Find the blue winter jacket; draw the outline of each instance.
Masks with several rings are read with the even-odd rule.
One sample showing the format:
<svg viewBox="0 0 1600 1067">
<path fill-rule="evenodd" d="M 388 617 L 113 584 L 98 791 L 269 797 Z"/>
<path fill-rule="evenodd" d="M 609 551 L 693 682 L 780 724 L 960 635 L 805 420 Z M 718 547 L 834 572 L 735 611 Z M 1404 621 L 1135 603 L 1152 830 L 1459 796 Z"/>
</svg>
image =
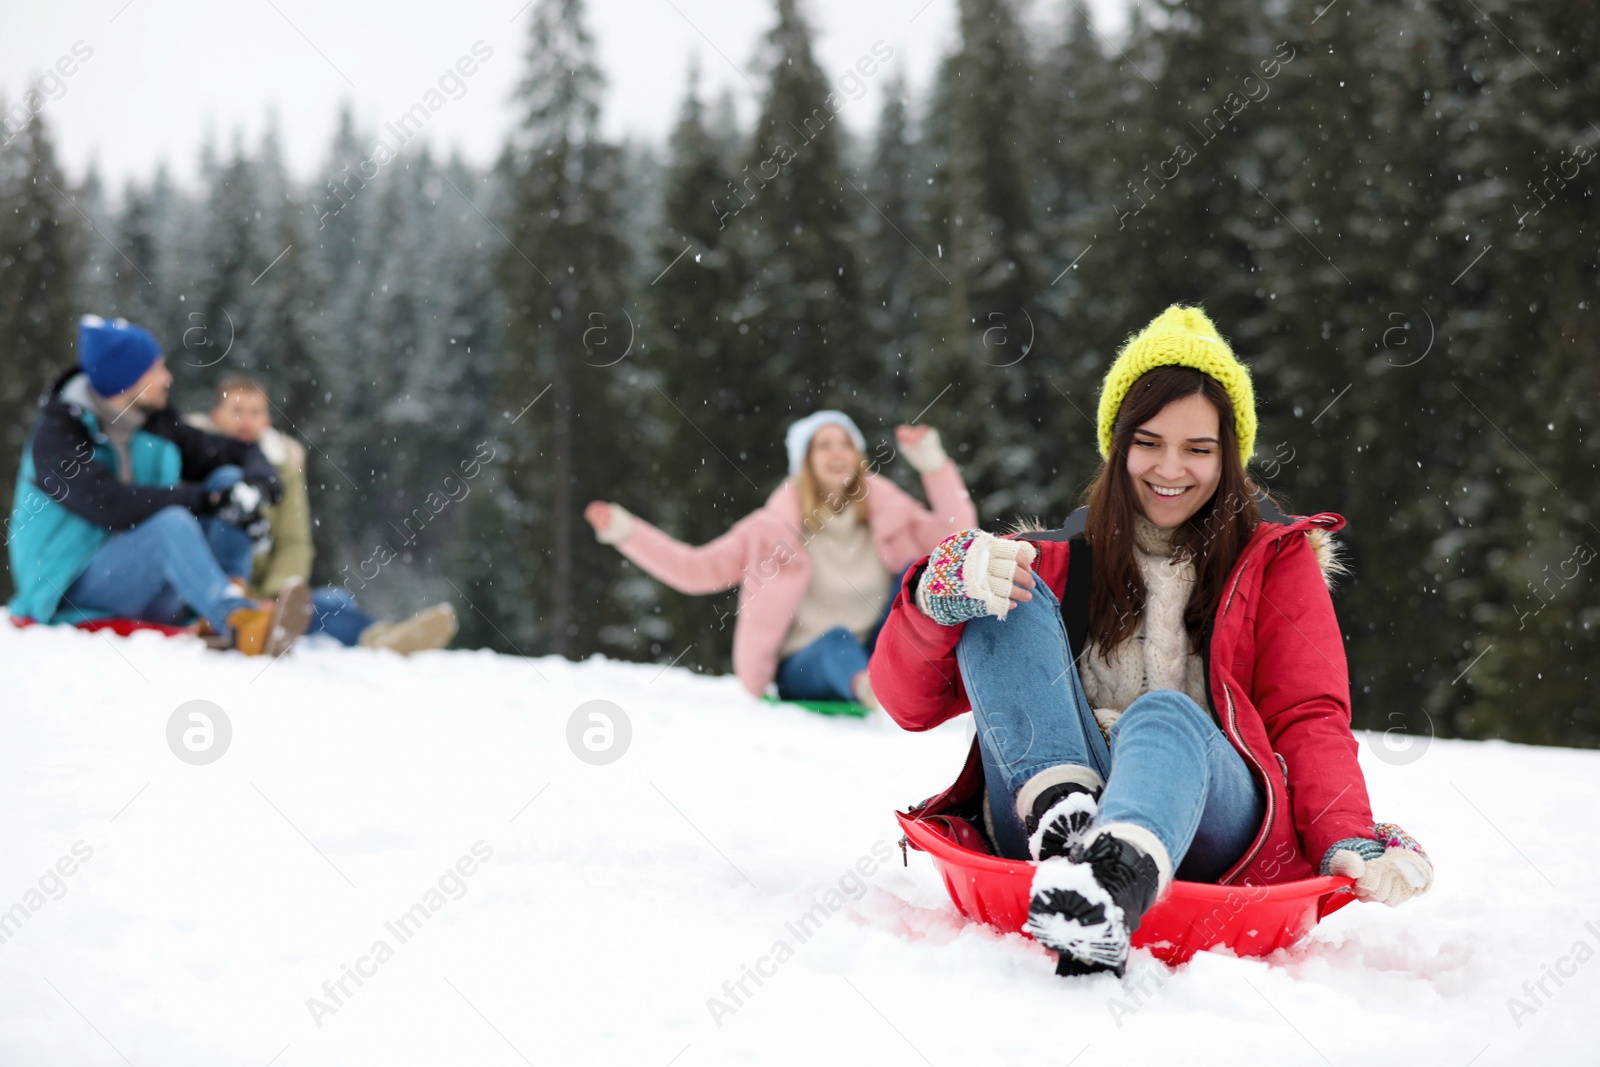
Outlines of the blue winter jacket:
<svg viewBox="0 0 1600 1067">
<path fill-rule="evenodd" d="M 168 506 L 181 506 L 199 515 L 211 511 L 211 500 L 200 482 L 216 467 L 235 463 L 271 502 L 281 493 L 275 471 L 256 446 L 204 432 L 182 422 L 170 408 L 150 414 L 129 443 L 132 483 L 120 480 L 120 459 L 87 401 L 81 372 L 65 373 L 43 397 L 40 417 L 25 446 L 6 536 L 15 594 L 8 606 L 11 615 L 43 622 L 72 623 L 106 614 L 62 604 L 64 594 L 86 569 L 92 557 L 116 532 L 130 528 Z"/>
</svg>

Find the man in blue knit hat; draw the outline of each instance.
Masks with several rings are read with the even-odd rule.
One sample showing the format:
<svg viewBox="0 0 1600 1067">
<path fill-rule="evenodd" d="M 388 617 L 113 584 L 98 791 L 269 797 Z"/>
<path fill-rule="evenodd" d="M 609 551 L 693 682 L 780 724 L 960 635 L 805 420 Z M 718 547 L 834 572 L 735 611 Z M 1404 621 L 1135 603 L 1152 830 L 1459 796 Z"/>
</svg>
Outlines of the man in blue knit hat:
<svg viewBox="0 0 1600 1067">
<path fill-rule="evenodd" d="M 286 585 L 274 603 L 259 602 L 245 593 L 252 560 L 251 528 L 260 522 L 262 504 L 275 502 L 282 491 L 275 471 L 257 447 L 187 426 L 168 406 L 169 374 L 158 342 L 149 331 L 125 321 L 83 316 L 79 333 L 79 366 L 59 377 L 42 400 L 40 417 L 25 446 L 7 539 L 16 594 L 8 607 L 12 615 L 47 623 L 74 623 L 96 618 L 125 617 L 167 624 L 187 623 L 197 615 L 230 645 L 248 654 L 280 655 L 305 629 L 311 612 L 305 583 Z"/>
</svg>

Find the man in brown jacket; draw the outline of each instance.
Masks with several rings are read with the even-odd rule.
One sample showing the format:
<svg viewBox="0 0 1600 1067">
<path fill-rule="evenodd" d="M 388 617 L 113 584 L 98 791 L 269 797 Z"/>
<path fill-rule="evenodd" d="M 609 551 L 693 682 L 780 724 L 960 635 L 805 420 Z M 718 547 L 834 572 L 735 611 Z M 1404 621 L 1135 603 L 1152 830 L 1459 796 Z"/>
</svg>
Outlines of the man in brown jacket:
<svg viewBox="0 0 1600 1067">
<path fill-rule="evenodd" d="M 270 542 L 255 557 L 250 585 L 261 596 L 272 597 L 291 577 L 309 581 L 314 555 L 306 477 L 306 450 L 302 444 L 273 427 L 265 384 L 243 374 L 230 374 L 218 384 L 210 417 L 198 416 L 190 420 L 204 429 L 256 445 L 277 470 L 284 491 L 278 503 L 264 510 L 270 522 Z M 346 645 L 389 649 L 404 654 L 447 646 L 457 630 L 454 608 L 447 603 L 432 606 L 401 622 L 375 622 L 359 608 L 349 590 L 338 586 L 325 586 L 312 589 L 313 618 L 307 634 L 326 633 Z"/>
</svg>

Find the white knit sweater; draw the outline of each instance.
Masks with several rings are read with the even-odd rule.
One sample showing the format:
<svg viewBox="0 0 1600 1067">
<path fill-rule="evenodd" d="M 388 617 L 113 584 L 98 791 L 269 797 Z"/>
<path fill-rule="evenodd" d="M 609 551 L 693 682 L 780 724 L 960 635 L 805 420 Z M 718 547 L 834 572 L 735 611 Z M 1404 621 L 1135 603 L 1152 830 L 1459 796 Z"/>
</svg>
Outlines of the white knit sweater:
<svg viewBox="0 0 1600 1067">
<path fill-rule="evenodd" d="M 1171 531 L 1157 526 L 1137 512 L 1135 518 L 1135 559 L 1147 588 L 1145 606 L 1135 635 L 1112 650 L 1109 664 L 1101 659 L 1099 645 L 1091 638 L 1086 653 L 1078 661 L 1081 680 L 1092 709 L 1103 723 L 1121 713 L 1139 696 L 1154 689 L 1171 689 L 1187 694 L 1203 708 L 1208 707 L 1201 656 L 1188 652 L 1188 639 L 1182 616 L 1196 579 L 1192 560 L 1177 564 L 1172 561 Z"/>
<path fill-rule="evenodd" d="M 893 580 L 878 555 L 869 526 L 857 518 L 855 507 L 849 506 L 827 517 L 818 531 L 806 533 L 805 548 L 811 562 L 811 579 L 780 649 L 780 658 L 792 655 L 834 627 L 844 626 L 863 641 L 879 622 L 892 592 Z"/>
</svg>

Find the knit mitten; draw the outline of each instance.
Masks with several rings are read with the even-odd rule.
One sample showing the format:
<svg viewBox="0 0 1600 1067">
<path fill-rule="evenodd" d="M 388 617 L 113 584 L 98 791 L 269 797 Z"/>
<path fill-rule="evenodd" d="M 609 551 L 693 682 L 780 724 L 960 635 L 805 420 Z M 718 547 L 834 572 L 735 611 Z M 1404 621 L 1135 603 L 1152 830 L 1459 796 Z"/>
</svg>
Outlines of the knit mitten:
<svg viewBox="0 0 1600 1067">
<path fill-rule="evenodd" d="M 633 530 L 633 515 L 620 505 L 614 503 L 610 505 L 611 511 L 609 521 L 605 529 L 597 532 L 596 537 L 599 542 L 608 545 L 617 545 L 626 540 Z"/>
<path fill-rule="evenodd" d="M 1324 875 L 1340 875 L 1355 879 L 1354 892 L 1359 901 L 1379 901 L 1393 907 L 1427 890 L 1433 881 L 1432 864 L 1423 848 L 1395 823 L 1382 823 L 1374 825 L 1372 838 L 1347 838 L 1332 844 L 1321 863 L 1319 872 Z"/>
<path fill-rule="evenodd" d="M 917 587 L 916 602 L 922 613 L 944 625 L 952 625 L 987 615 L 1004 619 L 1010 608 L 1010 596 L 1017 564 L 1030 565 L 1036 556 L 1034 547 L 1026 541 L 1000 538 L 977 529 L 967 529 L 948 536 L 934 549 Z"/>
<path fill-rule="evenodd" d="M 914 469 L 923 475 L 939 469 L 948 461 L 948 457 L 942 447 L 938 431 L 930 427 L 917 443 L 903 448 L 902 454 Z"/>
<path fill-rule="evenodd" d="M 247 482 L 237 481 L 220 493 L 220 499 L 214 515 L 225 522 L 241 528 L 247 527 L 261 517 L 261 508 L 264 501 L 263 495 L 259 488 Z"/>
</svg>

